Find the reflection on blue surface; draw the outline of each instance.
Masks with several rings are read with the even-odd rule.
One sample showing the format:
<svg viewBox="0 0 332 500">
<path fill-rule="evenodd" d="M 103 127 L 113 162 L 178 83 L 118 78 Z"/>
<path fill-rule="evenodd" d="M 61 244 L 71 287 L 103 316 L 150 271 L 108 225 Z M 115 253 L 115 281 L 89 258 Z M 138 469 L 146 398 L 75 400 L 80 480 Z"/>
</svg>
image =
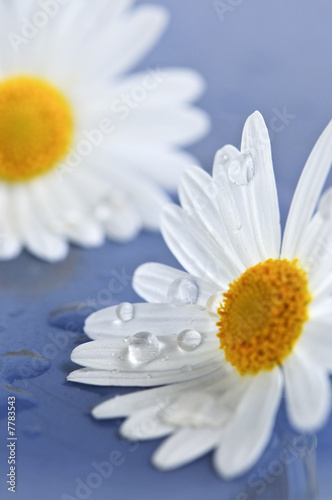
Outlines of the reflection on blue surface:
<svg viewBox="0 0 332 500">
<path fill-rule="evenodd" d="M 71 350 L 85 339 L 82 332 L 84 317 L 95 310 L 120 302 L 140 300 L 131 289 L 130 279 L 136 267 L 147 260 L 178 266 L 159 235 L 142 233 L 134 243 L 123 246 L 108 242 L 103 248 L 87 251 L 73 248 L 67 260 L 55 265 L 43 263 L 25 254 L 13 262 L 0 264 L 0 319 L 1 353 L 30 351 L 41 357 L 17 356 L 2 356 L 1 413 L 8 395 L 15 394 L 17 400 L 18 458 L 17 470 L 18 486 L 16 495 L 7 493 L 2 474 L 0 478 L 0 498 L 22 500 L 108 499 L 123 500 L 134 499 L 193 500 L 313 500 L 317 498 L 317 475 L 321 500 L 331 500 L 332 419 L 317 436 L 317 450 L 315 436 L 297 436 L 290 430 L 282 407 L 270 444 L 259 462 L 247 475 L 231 482 L 223 482 L 212 469 L 210 454 L 179 470 L 163 473 L 150 467 L 150 458 L 160 441 L 128 444 L 118 436 L 119 421 L 93 421 L 89 409 L 108 397 L 129 392 L 129 389 L 82 386 L 66 383 L 66 375 L 77 366 L 70 362 Z M 263 113 L 272 137 L 273 154 L 283 222 L 299 175 L 310 150 L 332 115 L 332 32 L 331 28 L 332 4 L 323 0 L 299 0 L 220 2 L 229 6 L 221 17 L 212 0 L 181 2 L 177 0 L 160 0 L 153 2 L 170 7 L 173 22 L 162 42 L 140 66 L 184 65 L 199 69 L 207 81 L 209 89 L 200 104 L 213 116 L 212 134 L 191 149 L 206 169 L 210 171 L 215 151 L 227 142 L 239 146 L 240 134 L 245 118 L 257 108 Z M 7 471 L 6 420 L 0 419 L 0 470 L 3 475 Z M 282 463 L 285 441 L 302 449 L 286 455 L 295 459 L 289 464 Z M 115 294 L 108 284 L 114 276 L 120 276 L 122 286 Z M 267 470 L 266 480 L 260 477 Z"/>
</svg>

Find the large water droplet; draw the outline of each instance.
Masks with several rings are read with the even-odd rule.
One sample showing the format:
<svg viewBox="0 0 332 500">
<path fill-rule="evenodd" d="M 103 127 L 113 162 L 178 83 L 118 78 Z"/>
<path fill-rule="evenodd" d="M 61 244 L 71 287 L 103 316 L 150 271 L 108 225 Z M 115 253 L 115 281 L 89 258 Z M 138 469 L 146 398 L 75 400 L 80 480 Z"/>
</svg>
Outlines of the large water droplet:
<svg viewBox="0 0 332 500">
<path fill-rule="evenodd" d="M 137 362 L 146 363 L 153 360 L 158 356 L 159 350 L 159 342 L 157 337 L 153 334 L 149 332 L 139 332 L 130 338 L 128 347 L 129 353 L 133 360 Z"/>
<path fill-rule="evenodd" d="M 231 162 L 228 168 L 228 172 L 229 178 L 233 183 L 239 186 L 246 185 L 251 182 L 255 174 L 254 165 L 253 159 L 250 153 L 241 153 Z"/>
<path fill-rule="evenodd" d="M 126 302 L 122 302 L 124 303 L 119 304 L 116 310 L 116 313 L 119 319 L 124 322 L 129 321 L 133 318 L 134 314 L 134 306 L 130 303 Z"/>
<path fill-rule="evenodd" d="M 181 278 L 172 282 L 169 288 L 168 293 L 168 299 L 171 304 L 176 305 L 191 304 L 195 304 L 198 298 L 199 290 L 197 283 L 193 279 L 189 278 Z"/>
<path fill-rule="evenodd" d="M 178 345 L 182 350 L 187 351 L 192 351 L 194 350 L 201 344 L 202 340 L 201 334 L 198 331 L 194 330 L 188 329 L 183 331 L 178 335 L 177 339 Z"/>
</svg>

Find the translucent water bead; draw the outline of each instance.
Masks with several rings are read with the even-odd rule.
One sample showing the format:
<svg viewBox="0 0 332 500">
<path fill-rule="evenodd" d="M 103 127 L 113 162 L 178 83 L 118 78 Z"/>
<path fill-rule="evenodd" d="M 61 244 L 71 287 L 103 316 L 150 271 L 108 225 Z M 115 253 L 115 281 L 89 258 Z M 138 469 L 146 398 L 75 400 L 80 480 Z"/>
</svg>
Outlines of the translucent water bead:
<svg viewBox="0 0 332 500">
<path fill-rule="evenodd" d="M 228 168 L 228 175 L 230 180 L 236 185 L 241 186 L 249 184 L 252 180 L 254 178 L 255 172 L 253 159 L 250 153 L 240 153 L 236 158 L 232 160 Z"/>
<path fill-rule="evenodd" d="M 128 348 L 130 356 L 135 362 L 144 363 L 151 361 L 157 357 L 159 352 L 159 342 L 157 337 L 153 334 L 149 332 L 140 332 L 131 337 L 127 340 L 129 344 Z"/>
<path fill-rule="evenodd" d="M 172 282 L 169 288 L 168 293 L 168 299 L 171 304 L 176 305 L 191 304 L 195 304 L 197 301 L 199 290 L 197 283 L 193 279 L 189 278 L 181 278 Z"/>
<path fill-rule="evenodd" d="M 179 334 L 177 338 L 178 346 L 183 350 L 188 352 L 194 350 L 201 344 L 202 340 L 201 334 L 197 331 L 188 329 L 183 331 Z"/>
<path fill-rule="evenodd" d="M 119 304 L 116 310 L 116 313 L 119 319 L 124 322 L 129 321 L 133 319 L 134 313 L 134 306 L 130 303 L 126 302 L 122 302 L 124 303 Z"/>
</svg>

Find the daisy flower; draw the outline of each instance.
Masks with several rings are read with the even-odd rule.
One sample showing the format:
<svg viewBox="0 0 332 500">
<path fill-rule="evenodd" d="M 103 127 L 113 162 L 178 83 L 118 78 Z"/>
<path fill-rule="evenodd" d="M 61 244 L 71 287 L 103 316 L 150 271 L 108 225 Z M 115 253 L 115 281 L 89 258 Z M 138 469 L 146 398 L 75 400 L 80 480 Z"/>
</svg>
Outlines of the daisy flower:
<svg viewBox="0 0 332 500">
<path fill-rule="evenodd" d="M 131 0 L 99 0 L 94 2 L 77 0 L 50 0 L 42 2 L 35 0 L 0 0 L 0 32 L 2 39 L 0 73 L 0 259 L 16 257 L 24 247 L 35 256 L 50 261 L 61 260 L 68 252 L 68 241 L 86 247 L 100 246 L 106 236 L 118 242 L 124 242 L 134 237 L 143 228 L 158 229 L 160 208 L 168 199 L 164 189 L 175 188 L 180 174 L 194 159 L 180 148 L 200 138 L 208 130 L 208 119 L 204 112 L 194 107 L 191 103 L 200 96 L 204 86 L 199 75 L 191 70 L 155 67 L 130 75 L 125 75 L 154 45 L 167 24 L 168 14 L 163 8 L 148 4 L 133 8 Z"/>
<path fill-rule="evenodd" d="M 212 177 L 198 167 L 191 167 L 184 173 L 179 191 L 182 208 L 170 204 L 163 213 L 162 230 L 166 243 L 187 272 L 156 263 L 148 263 L 138 268 L 133 279 L 134 290 L 150 303 L 123 304 L 96 312 L 86 319 L 85 332 L 93 340 L 74 349 L 71 360 L 85 367 L 70 374 L 68 380 L 88 384 L 122 386 L 164 386 L 113 398 L 94 408 L 93 415 L 98 418 L 128 417 L 121 427 L 121 433 L 129 439 L 146 439 L 171 435 L 156 451 L 152 460 L 159 469 L 173 469 L 215 449 L 213 461 L 217 471 L 223 478 L 232 478 L 245 472 L 256 463 L 269 441 L 284 390 L 290 422 L 297 431 L 313 431 L 323 425 L 328 416 L 331 404 L 329 374 L 332 370 L 331 298 L 332 286 L 331 228 L 332 222 L 332 189 L 319 200 L 332 160 L 332 121 L 328 126 L 313 149 L 302 174 L 292 202 L 282 242 L 278 202 L 268 132 L 261 114 L 255 112 L 245 123 L 240 151 L 229 144 L 216 153 Z"/>
</svg>

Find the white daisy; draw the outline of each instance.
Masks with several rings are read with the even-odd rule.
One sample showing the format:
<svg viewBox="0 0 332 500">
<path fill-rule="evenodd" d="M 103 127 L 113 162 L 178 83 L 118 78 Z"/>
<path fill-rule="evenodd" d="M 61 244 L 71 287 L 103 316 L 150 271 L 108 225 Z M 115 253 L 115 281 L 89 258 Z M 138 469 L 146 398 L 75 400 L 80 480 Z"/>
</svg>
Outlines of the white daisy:
<svg viewBox="0 0 332 500">
<path fill-rule="evenodd" d="M 114 398 L 99 405 L 92 412 L 96 418 L 128 417 L 121 428 L 121 434 L 132 439 L 146 439 L 171 435 L 153 455 L 153 463 L 162 470 L 178 467 L 214 449 L 214 466 L 223 478 L 231 478 L 248 470 L 258 459 L 268 443 L 284 388 L 289 418 L 296 431 L 312 431 L 323 425 L 329 414 L 331 399 L 328 373 L 332 371 L 332 256 L 332 189 L 318 201 L 332 161 L 332 121 L 328 126 L 312 151 L 299 182 L 290 210 L 282 243 L 277 195 L 268 132 L 261 115 L 256 111 L 245 123 L 240 151 L 229 145 L 217 152 L 212 177 L 200 168 L 192 167 L 185 172 L 179 190 L 182 208 L 172 205 L 166 208 L 161 229 L 168 246 L 188 273 L 157 263 L 145 264 L 137 269 L 133 282 L 134 288 L 149 304 L 123 304 L 96 312 L 86 320 L 85 331 L 94 341 L 79 346 L 72 352 L 72 360 L 85 367 L 70 374 L 69 381 L 100 385 L 166 386 Z"/>
<path fill-rule="evenodd" d="M 5 259 L 17 256 L 23 247 L 36 256 L 54 262 L 67 256 L 69 242 L 88 247 L 100 245 L 105 235 L 121 243 L 132 238 L 143 228 L 158 229 L 160 208 L 168 199 L 162 188 L 175 188 L 180 174 L 193 160 L 192 156 L 178 149 L 202 137 L 209 127 L 206 114 L 190 104 L 202 93 L 204 85 L 199 75 L 190 70 L 171 68 L 153 68 L 128 76 L 122 76 L 141 59 L 161 35 L 167 23 L 168 13 L 160 6 L 144 5 L 132 9 L 132 0 L 100 0 L 92 2 L 77 0 L 52 0 L 44 3 L 33 0 L 0 0 L 0 34 L 2 42 L 0 72 L 0 258 Z"/>
</svg>

